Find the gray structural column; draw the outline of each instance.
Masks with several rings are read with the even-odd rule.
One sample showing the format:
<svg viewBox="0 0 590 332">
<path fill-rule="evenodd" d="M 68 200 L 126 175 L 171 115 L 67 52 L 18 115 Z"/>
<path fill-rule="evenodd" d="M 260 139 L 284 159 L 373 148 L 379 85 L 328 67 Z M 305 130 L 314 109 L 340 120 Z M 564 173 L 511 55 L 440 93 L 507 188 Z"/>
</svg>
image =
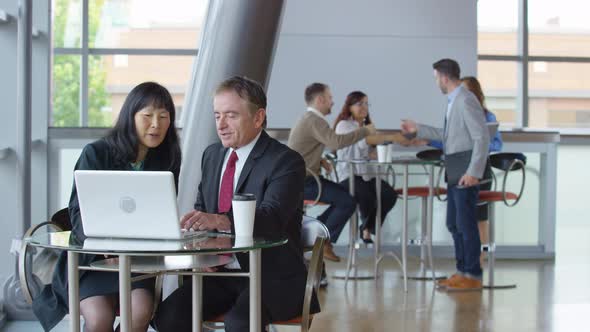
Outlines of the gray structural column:
<svg viewBox="0 0 590 332">
<path fill-rule="evenodd" d="M 246 76 L 262 83 L 267 88 L 275 50 L 279 34 L 284 4 L 284 0 L 250 0 L 246 1 L 224 0 L 210 0 L 202 35 L 198 56 L 193 69 L 193 75 L 187 93 L 187 100 L 181 122 L 183 126 L 182 137 L 182 145 L 183 161 L 180 173 L 179 190 L 179 208 L 181 215 L 192 209 L 196 199 L 197 187 L 201 179 L 200 168 L 202 153 L 207 146 L 218 140 L 215 128 L 212 101 L 214 90 L 221 81 L 235 75 Z"/>
<path fill-rule="evenodd" d="M 17 194 L 18 198 L 17 202 L 19 213 L 18 223 L 22 226 L 18 229 L 18 236 L 22 236 L 31 224 L 31 143 L 32 139 L 31 130 L 31 107 L 32 95 L 31 91 L 32 73 L 32 0 L 19 0 L 19 17 L 17 46 L 18 44 L 17 69 L 17 135 L 18 135 L 16 147 L 17 165 Z"/>
<path fill-rule="evenodd" d="M 17 100 L 16 123 L 17 131 L 16 154 L 16 167 L 17 183 L 16 187 L 17 197 L 17 238 L 20 239 L 26 230 L 31 224 L 31 106 L 32 98 L 31 94 L 32 74 L 32 0 L 20 0 L 18 11 L 17 65 Z M 6 282 L 4 286 L 4 293 L 5 299 L 4 308 L 11 319 L 25 319 L 31 317 L 30 307 L 25 300 L 21 293 L 17 267 L 15 264 L 15 272 Z"/>
</svg>

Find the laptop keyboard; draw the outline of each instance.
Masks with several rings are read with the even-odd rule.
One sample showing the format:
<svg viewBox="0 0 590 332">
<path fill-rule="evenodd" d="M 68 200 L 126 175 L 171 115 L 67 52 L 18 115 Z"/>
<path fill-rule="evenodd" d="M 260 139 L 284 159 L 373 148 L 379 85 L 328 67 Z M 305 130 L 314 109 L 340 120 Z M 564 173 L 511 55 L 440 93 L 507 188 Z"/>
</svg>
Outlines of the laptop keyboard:
<svg viewBox="0 0 590 332">
<path fill-rule="evenodd" d="M 182 229 L 181 232 L 183 240 L 184 239 L 196 237 L 201 236 L 207 233 L 207 231 L 205 230 L 199 230 L 197 231 L 189 229 L 189 230 Z"/>
</svg>

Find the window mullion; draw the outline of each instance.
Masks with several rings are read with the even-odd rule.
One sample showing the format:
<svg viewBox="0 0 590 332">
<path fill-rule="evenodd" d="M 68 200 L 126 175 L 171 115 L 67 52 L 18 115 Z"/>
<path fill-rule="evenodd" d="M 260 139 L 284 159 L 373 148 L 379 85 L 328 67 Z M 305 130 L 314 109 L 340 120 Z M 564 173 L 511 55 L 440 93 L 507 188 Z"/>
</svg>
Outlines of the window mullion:
<svg viewBox="0 0 590 332">
<path fill-rule="evenodd" d="M 519 0 L 519 5 L 518 44 L 518 53 L 521 59 L 517 67 L 517 108 L 521 108 L 521 113 L 517 125 L 521 127 L 529 127 L 529 95 L 528 82 L 529 76 L 528 65 L 529 61 L 528 10 L 528 0 Z"/>
<path fill-rule="evenodd" d="M 87 127 L 89 122 L 88 119 L 88 104 L 89 106 L 88 97 L 88 63 L 89 51 L 88 47 L 89 27 L 89 7 L 88 0 L 82 0 L 82 34 L 81 65 L 80 108 L 81 113 L 80 120 L 80 125 L 83 127 Z"/>
<path fill-rule="evenodd" d="M 199 53 L 197 49 L 161 49 L 131 48 L 89 48 L 89 55 L 114 55 L 118 54 L 129 55 L 146 55 L 169 56 L 195 56 Z"/>
<path fill-rule="evenodd" d="M 88 48 L 88 56 L 97 55 L 115 55 L 119 54 L 128 55 L 143 55 L 166 56 L 198 56 L 198 49 L 157 49 L 135 48 Z M 81 55 L 83 51 L 82 48 L 54 48 L 53 51 L 55 55 Z"/>
</svg>

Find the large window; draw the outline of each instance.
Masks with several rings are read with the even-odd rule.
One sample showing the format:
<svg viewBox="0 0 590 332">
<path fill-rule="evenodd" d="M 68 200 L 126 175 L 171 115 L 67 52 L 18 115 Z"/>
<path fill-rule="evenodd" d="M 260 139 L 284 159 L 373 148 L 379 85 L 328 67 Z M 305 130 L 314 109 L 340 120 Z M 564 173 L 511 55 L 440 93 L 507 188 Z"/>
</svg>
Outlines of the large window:
<svg viewBox="0 0 590 332">
<path fill-rule="evenodd" d="M 546 56 L 577 56 L 586 57 L 590 56 L 590 21 L 588 18 L 588 12 L 590 12 L 590 2 L 586 0 L 535 0 L 529 2 L 528 16 L 529 30 L 529 46 L 531 55 Z"/>
<path fill-rule="evenodd" d="M 52 0 L 53 39 L 52 104 L 51 125 L 55 127 L 110 127 L 116 119 L 124 98 L 135 85 L 145 81 L 157 81 L 170 90 L 178 111 L 182 110 L 186 88 L 197 52 L 207 1 L 201 0 Z"/>
<path fill-rule="evenodd" d="M 503 127 L 514 127 L 518 125 L 518 117 L 516 101 L 517 91 L 517 63 L 513 61 L 490 61 L 480 60 L 478 63 L 478 77 L 484 91 L 486 107 L 494 113 Z"/>
<path fill-rule="evenodd" d="M 538 128 L 571 128 L 583 129 L 590 128 L 590 63 L 575 63 L 548 61 L 529 62 L 529 110 L 530 114 L 529 127 Z"/>
<path fill-rule="evenodd" d="M 517 38 L 518 20 L 517 1 L 513 0 L 478 0 L 478 11 L 477 15 L 478 29 L 478 52 L 482 54 L 507 55 L 517 55 Z"/>
<path fill-rule="evenodd" d="M 517 74 L 518 34 L 518 1 L 512 0 L 478 0 L 478 53 L 492 57 L 490 61 L 481 58 L 478 64 L 478 76 L 485 94 L 487 108 L 495 114 L 502 127 L 509 128 L 520 126 L 520 114 L 517 104 Z"/>
<path fill-rule="evenodd" d="M 490 110 L 496 112 L 503 127 L 525 127 L 543 129 L 554 129 L 570 133 L 590 133 L 590 23 L 586 14 L 590 9 L 590 2 L 586 0 L 478 0 L 478 46 L 479 60 L 478 71 Z"/>
</svg>

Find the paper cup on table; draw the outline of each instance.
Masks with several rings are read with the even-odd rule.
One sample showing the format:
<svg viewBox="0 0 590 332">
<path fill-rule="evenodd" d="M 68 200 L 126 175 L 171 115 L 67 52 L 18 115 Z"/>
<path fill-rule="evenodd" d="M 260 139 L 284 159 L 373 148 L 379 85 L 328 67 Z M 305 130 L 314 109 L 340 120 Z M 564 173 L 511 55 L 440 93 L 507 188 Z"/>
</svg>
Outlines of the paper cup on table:
<svg viewBox="0 0 590 332">
<path fill-rule="evenodd" d="M 394 144 L 389 144 L 388 147 L 388 151 L 387 160 L 388 162 L 392 162 L 393 161 L 394 153 Z"/>
<path fill-rule="evenodd" d="M 388 161 L 389 147 L 388 145 L 377 145 L 377 152 L 378 162 L 386 162 Z"/>
<path fill-rule="evenodd" d="M 253 240 L 252 236 L 237 236 L 235 237 L 234 248 L 240 248 L 249 247 L 253 246 Z"/>
<path fill-rule="evenodd" d="M 254 224 L 256 205 L 256 199 L 255 195 L 251 194 L 234 194 L 232 202 L 232 206 L 234 222 L 235 233 L 236 237 L 252 237 Z"/>
</svg>

